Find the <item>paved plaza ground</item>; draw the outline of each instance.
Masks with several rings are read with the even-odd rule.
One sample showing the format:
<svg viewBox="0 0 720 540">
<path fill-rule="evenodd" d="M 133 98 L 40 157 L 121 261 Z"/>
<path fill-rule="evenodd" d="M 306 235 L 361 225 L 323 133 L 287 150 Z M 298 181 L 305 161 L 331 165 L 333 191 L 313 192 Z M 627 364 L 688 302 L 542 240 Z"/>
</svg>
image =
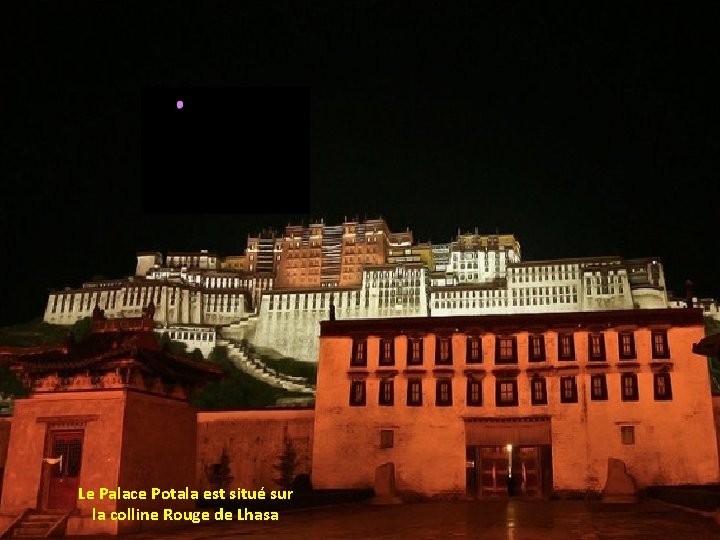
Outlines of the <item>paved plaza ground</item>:
<svg viewBox="0 0 720 540">
<path fill-rule="evenodd" d="M 511 499 L 474 502 L 439 502 L 417 503 L 392 506 L 372 506 L 368 504 L 352 504 L 333 507 L 281 512 L 279 522 L 237 522 L 191 525 L 181 530 L 156 534 L 142 533 L 123 536 L 126 540 L 147 540 L 152 539 L 183 540 L 278 539 L 282 540 L 399 539 L 566 540 L 621 540 L 630 539 L 653 540 L 703 540 L 720 539 L 720 526 L 711 518 L 662 503 L 651 501 L 630 505 L 607 505 L 597 502 L 569 501 L 527 501 Z M 92 537 L 75 537 L 88 540 Z"/>
</svg>

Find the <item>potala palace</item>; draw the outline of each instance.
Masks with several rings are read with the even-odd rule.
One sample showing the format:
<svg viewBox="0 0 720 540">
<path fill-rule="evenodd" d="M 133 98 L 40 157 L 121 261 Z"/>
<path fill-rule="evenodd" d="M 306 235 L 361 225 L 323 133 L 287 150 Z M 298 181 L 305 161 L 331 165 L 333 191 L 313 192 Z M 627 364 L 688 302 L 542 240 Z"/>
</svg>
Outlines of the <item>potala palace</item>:
<svg viewBox="0 0 720 540">
<path fill-rule="evenodd" d="M 288 226 L 282 234 L 270 230 L 248 238 L 245 254 L 222 257 L 210 252 L 138 253 L 135 275 L 124 278 L 86 282 L 79 288 L 51 292 L 43 318 L 48 323 L 68 325 L 92 314 L 97 305 L 108 318 L 138 317 L 152 302 L 155 310 L 156 331 L 187 344 L 189 350 L 199 349 L 206 355 L 217 345 L 229 346 L 231 352 L 242 357 L 241 343 L 272 349 L 282 355 L 309 362 L 317 362 L 320 322 L 329 318 L 348 319 L 575 312 L 686 307 L 686 300 L 672 299 L 666 289 L 662 261 L 652 257 L 629 259 L 613 256 L 527 261 L 522 260 L 520 242 L 511 234 L 458 233 L 454 240 L 444 244 L 414 243 L 411 231 L 393 232 L 382 218 L 331 225 L 322 222 L 304 226 Z M 719 317 L 715 301 L 695 299 L 695 307 L 702 307 L 706 316 Z M 301 383 L 273 378 L 265 369 L 263 374 L 270 383 L 301 390 Z M 264 370 L 242 358 L 249 372 Z"/>
</svg>

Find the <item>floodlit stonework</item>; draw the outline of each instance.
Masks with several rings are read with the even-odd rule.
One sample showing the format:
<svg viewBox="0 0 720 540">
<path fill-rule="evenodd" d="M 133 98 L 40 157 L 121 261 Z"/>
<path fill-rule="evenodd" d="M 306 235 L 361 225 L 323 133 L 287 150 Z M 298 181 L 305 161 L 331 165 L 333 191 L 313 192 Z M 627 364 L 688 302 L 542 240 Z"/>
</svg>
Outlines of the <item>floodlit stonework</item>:
<svg viewBox="0 0 720 540">
<path fill-rule="evenodd" d="M 156 323 L 168 334 L 185 337 L 187 326 L 217 326 L 223 339 L 238 342 L 244 339 L 256 346 L 273 349 L 283 355 L 303 361 L 317 362 L 318 322 L 328 317 L 332 304 L 337 318 L 348 319 L 573 312 L 681 307 L 685 301 L 671 298 L 666 289 L 663 263 L 657 258 L 624 259 L 617 256 L 528 261 L 522 261 L 520 242 L 511 234 L 458 233 L 453 242 L 438 244 L 414 242 L 412 231 L 393 232 L 382 218 L 331 225 L 321 222 L 304 226 L 290 225 L 281 233 L 268 230 L 247 239 L 246 253 L 224 257 L 205 251 L 190 253 L 138 253 L 135 275 L 122 279 L 87 282 L 80 288 L 50 293 L 44 315 L 45 322 L 69 325 L 90 314 L 97 304 L 111 317 L 135 317 L 152 301 L 156 307 Z M 706 315 L 720 320 L 716 302 L 708 299 L 700 301 Z M 180 337 L 192 351 L 198 344 Z M 205 355 L 210 348 L 205 344 L 199 347 Z"/>
<path fill-rule="evenodd" d="M 484 496 L 509 493 L 538 496 L 565 491 L 602 491 L 609 458 L 621 459 L 640 486 L 717 483 L 720 477 L 709 377 L 705 358 L 692 353 L 692 346 L 705 336 L 701 311 L 660 309 L 569 313 L 322 322 L 313 455 L 313 485 L 318 488 L 372 488 L 377 467 L 390 461 L 395 464 L 397 490 L 429 496 Z"/>
</svg>

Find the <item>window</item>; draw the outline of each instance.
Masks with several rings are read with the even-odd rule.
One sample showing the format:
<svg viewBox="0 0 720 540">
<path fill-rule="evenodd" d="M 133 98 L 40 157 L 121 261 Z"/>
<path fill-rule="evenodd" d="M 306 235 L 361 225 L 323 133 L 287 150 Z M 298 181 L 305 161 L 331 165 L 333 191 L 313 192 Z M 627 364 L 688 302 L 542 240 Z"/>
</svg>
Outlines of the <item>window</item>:
<svg viewBox="0 0 720 540">
<path fill-rule="evenodd" d="M 654 396 L 655 400 L 671 400 L 672 396 L 671 381 L 669 372 L 654 373 Z"/>
<path fill-rule="evenodd" d="M 482 406 L 482 381 L 480 380 L 468 379 L 467 384 L 467 406 Z"/>
<path fill-rule="evenodd" d="M 394 430 L 388 430 L 382 429 L 384 430 L 380 430 L 380 448 L 382 449 L 393 448 L 394 444 Z"/>
<path fill-rule="evenodd" d="M 379 405 L 390 406 L 394 404 L 394 381 L 391 379 L 384 379 L 380 381 L 379 392 Z"/>
<path fill-rule="evenodd" d="M 467 350 L 466 359 L 467 363 L 482 363 L 482 338 L 477 336 L 470 337 L 470 335 L 467 339 Z"/>
<path fill-rule="evenodd" d="M 361 406 L 365 405 L 366 401 L 366 396 L 365 392 L 366 388 L 366 381 L 351 381 L 350 398 L 350 406 Z"/>
<path fill-rule="evenodd" d="M 496 363 L 517 363 L 516 350 L 516 341 L 514 337 L 496 337 Z"/>
<path fill-rule="evenodd" d="M 638 386 L 637 375 L 633 373 L 625 373 L 621 375 L 622 397 L 622 401 L 636 401 L 639 399 L 638 390 Z"/>
<path fill-rule="evenodd" d="M 529 337 L 529 361 L 534 362 L 545 361 L 545 352 L 544 335 L 534 335 Z"/>
<path fill-rule="evenodd" d="M 607 400 L 608 396 L 607 394 L 606 375 L 592 375 L 591 378 L 591 400 Z"/>
<path fill-rule="evenodd" d="M 573 334 L 559 334 L 558 339 L 558 358 L 561 360 L 574 360 L 575 356 L 574 351 L 574 339 Z"/>
<path fill-rule="evenodd" d="M 379 365 L 385 366 L 394 365 L 395 361 L 394 356 L 394 338 L 390 337 L 380 338 L 380 354 Z"/>
<path fill-rule="evenodd" d="M 418 406 L 422 404 L 422 379 L 409 379 L 408 382 L 407 398 L 407 402 L 408 406 Z"/>
<path fill-rule="evenodd" d="M 416 338 L 408 338 L 408 344 L 407 361 L 408 365 L 421 365 L 423 362 L 423 339 L 418 337 Z"/>
<path fill-rule="evenodd" d="M 634 334 L 631 332 L 621 332 L 619 335 L 619 355 L 620 359 L 635 359 L 636 357 L 635 353 Z"/>
<path fill-rule="evenodd" d="M 561 403 L 577 403 L 578 399 L 577 392 L 576 378 L 574 376 L 570 377 L 561 377 L 560 399 Z"/>
<path fill-rule="evenodd" d="M 531 401 L 533 405 L 542 405 L 547 404 L 547 397 L 546 382 L 545 378 L 539 377 L 534 377 L 531 381 Z"/>
<path fill-rule="evenodd" d="M 605 353 L 604 334 L 600 333 L 594 333 L 588 335 L 588 356 L 591 361 L 605 361 L 606 358 Z"/>
<path fill-rule="evenodd" d="M 447 378 L 438 379 L 436 385 L 436 406 L 448 406 L 452 405 L 452 383 L 451 379 Z"/>
<path fill-rule="evenodd" d="M 367 366 L 367 339 L 363 337 L 364 338 L 353 338 L 353 345 L 351 361 L 351 366 Z"/>
<path fill-rule="evenodd" d="M 517 385 L 517 381 L 513 380 L 496 380 L 496 406 L 514 406 L 518 405 Z"/>
<path fill-rule="evenodd" d="M 452 364 L 452 352 L 451 337 L 436 337 L 436 352 L 435 363 L 443 365 Z"/>
<path fill-rule="evenodd" d="M 620 426 L 621 434 L 621 438 L 622 444 L 627 445 L 631 445 L 635 444 L 635 437 L 634 426 Z"/>
<path fill-rule="evenodd" d="M 667 340 L 667 332 L 663 330 L 659 331 L 652 331 L 652 357 L 655 359 L 661 359 L 670 358 L 669 351 Z"/>
</svg>

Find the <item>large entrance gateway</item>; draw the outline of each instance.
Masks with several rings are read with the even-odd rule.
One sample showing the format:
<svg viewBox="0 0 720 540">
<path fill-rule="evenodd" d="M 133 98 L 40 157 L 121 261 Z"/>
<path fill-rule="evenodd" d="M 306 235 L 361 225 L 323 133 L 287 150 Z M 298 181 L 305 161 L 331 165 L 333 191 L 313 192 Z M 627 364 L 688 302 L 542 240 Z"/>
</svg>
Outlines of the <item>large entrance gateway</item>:
<svg viewBox="0 0 720 540">
<path fill-rule="evenodd" d="M 549 418 L 537 418 L 483 419 L 466 419 L 466 474 L 468 495 L 474 497 L 503 496 L 514 496 L 537 497 L 548 496 L 552 490 L 552 463 Z"/>
<path fill-rule="evenodd" d="M 76 505 L 82 453 L 83 431 L 52 431 L 50 435 L 49 455 L 45 459 L 47 469 L 46 476 L 48 489 L 45 509 L 73 509 Z"/>
</svg>

